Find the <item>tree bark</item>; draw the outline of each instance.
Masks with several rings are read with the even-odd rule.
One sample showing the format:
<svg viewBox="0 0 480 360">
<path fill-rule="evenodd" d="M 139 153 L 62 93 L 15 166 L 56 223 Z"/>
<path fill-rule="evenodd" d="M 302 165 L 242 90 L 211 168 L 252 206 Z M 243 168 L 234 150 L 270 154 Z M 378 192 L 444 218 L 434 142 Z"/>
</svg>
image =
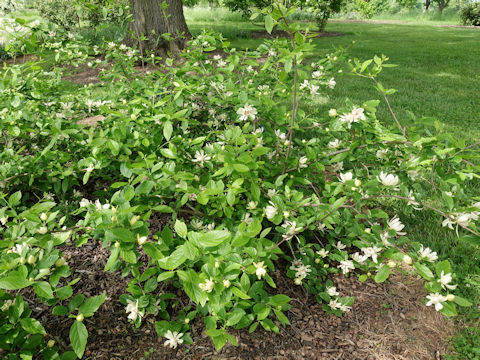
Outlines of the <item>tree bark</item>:
<svg viewBox="0 0 480 360">
<path fill-rule="evenodd" d="M 174 54 L 180 51 L 184 46 L 185 39 L 191 37 L 183 12 L 183 5 L 181 0 L 130 0 L 132 15 L 133 20 L 130 25 L 130 36 L 127 36 L 126 42 L 131 46 L 137 47 L 142 54 L 151 53 L 164 57 L 171 53 Z"/>
</svg>

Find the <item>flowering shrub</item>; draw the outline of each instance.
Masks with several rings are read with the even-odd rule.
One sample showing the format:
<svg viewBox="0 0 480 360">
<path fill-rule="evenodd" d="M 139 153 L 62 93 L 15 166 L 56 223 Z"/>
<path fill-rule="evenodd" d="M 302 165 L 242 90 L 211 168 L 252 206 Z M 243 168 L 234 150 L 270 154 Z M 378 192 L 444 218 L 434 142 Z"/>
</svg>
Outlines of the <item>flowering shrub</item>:
<svg viewBox="0 0 480 360">
<path fill-rule="evenodd" d="M 292 10 L 279 5 L 265 17 L 268 32 L 276 25 L 290 34 L 290 38 L 267 41 L 252 53 L 235 51 L 223 37 L 206 32 L 191 41 L 179 58 L 140 58 L 136 50 L 110 42 L 103 48 L 91 48 L 76 36 L 46 35 L 45 48 L 58 48 L 57 62 L 102 67 L 99 83 L 71 92 L 58 92 L 63 67 L 47 72 L 25 64 L 6 68 L 1 86 L 0 189 L 0 264 L 0 325 L 12 334 L 0 346 L 11 353 L 58 351 L 27 309 L 19 313 L 21 293 L 14 299 L 12 292 L 31 286 L 39 299 L 52 306 L 52 314 L 71 318 L 70 340 L 75 355 L 82 358 L 89 334 L 81 321 L 95 313 L 105 299 L 102 293 L 87 299 L 81 294 L 73 295 L 71 270 L 62 253 L 62 246 L 73 241 L 79 247 L 89 241 L 99 241 L 111 252 L 104 271 L 119 271 L 130 279 L 125 294 L 120 299 L 132 324 L 138 328 L 146 318 L 156 318 L 155 328 L 167 347 L 174 348 L 193 342 L 188 332 L 195 316 L 204 319 L 207 334 L 219 350 L 228 341 L 237 344 L 227 328 L 255 330 L 259 326 L 275 332 L 290 322 L 285 314 L 291 308 L 289 296 L 275 293 L 275 281 L 271 276 L 281 257 L 289 261 L 285 275 L 314 295 L 328 313 L 339 315 L 349 310 L 355 299 L 341 296 L 328 275 L 339 273 L 384 283 L 395 268 L 422 276 L 429 294 L 424 302 L 447 316 L 456 315 L 456 305 L 468 306 L 470 302 L 455 295 L 455 276 L 448 261 L 439 262 L 435 252 L 409 240 L 405 219 L 422 210 L 439 216 L 439 224 L 478 241 L 479 233 L 480 200 L 468 194 L 469 181 L 478 177 L 478 155 L 473 146 L 442 132 L 440 122 L 419 118 L 411 129 L 403 126 L 392 111 L 393 125 L 376 115 L 378 99 L 330 110 L 327 114 L 304 110 L 302 102 L 314 103 L 336 85 L 335 74 L 345 71 L 373 80 L 386 102 L 394 90 L 384 88 L 376 79 L 388 59 L 384 56 L 364 61 L 348 61 L 342 50 L 307 63 L 314 47 L 298 26 L 285 21 Z M 186 308 L 174 311 L 168 306 L 175 298 L 179 288 L 192 300 Z M 139 60 L 157 65 L 159 70 L 138 75 L 135 65 Z M 151 229 L 150 218 L 162 215 L 169 221 L 162 229 Z M 104 189 L 92 194 L 86 187 L 94 181 Z M 94 115 L 102 119 L 94 126 L 81 125 Z M 397 202 L 407 205 L 401 214 L 394 211 Z M 27 343 L 35 337 L 35 347 L 24 348 Z"/>
</svg>

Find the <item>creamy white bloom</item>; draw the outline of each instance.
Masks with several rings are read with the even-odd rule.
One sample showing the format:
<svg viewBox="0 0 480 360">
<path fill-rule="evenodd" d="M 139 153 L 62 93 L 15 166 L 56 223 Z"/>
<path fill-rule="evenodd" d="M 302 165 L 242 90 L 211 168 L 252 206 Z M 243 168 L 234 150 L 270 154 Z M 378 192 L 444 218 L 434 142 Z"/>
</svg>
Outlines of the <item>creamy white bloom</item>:
<svg viewBox="0 0 480 360">
<path fill-rule="evenodd" d="M 377 150 L 376 155 L 377 158 L 381 159 L 385 159 L 387 154 L 389 150 L 387 149 L 379 149 L 381 150 Z"/>
<path fill-rule="evenodd" d="M 270 205 L 268 205 L 265 209 L 265 213 L 268 219 L 270 220 L 274 218 L 277 214 L 278 213 L 278 209 L 276 205 L 271 201 L 270 200 Z"/>
<path fill-rule="evenodd" d="M 314 71 L 312 74 L 312 78 L 314 79 L 318 79 L 320 78 L 325 74 L 322 71 L 316 70 L 318 71 Z"/>
<path fill-rule="evenodd" d="M 437 260 L 438 258 L 437 253 L 433 251 L 429 248 L 424 248 L 422 244 L 421 247 L 419 251 L 418 252 L 420 256 L 420 259 L 426 258 L 429 262 L 433 262 Z"/>
<path fill-rule="evenodd" d="M 327 84 L 327 85 L 330 89 L 334 89 L 336 85 L 336 82 L 334 78 L 332 77 Z"/>
<path fill-rule="evenodd" d="M 303 228 L 301 227 L 297 227 L 296 225 L 296 221 L 285 221 L 285 223 L 281 226 L 287 229 L 286 233 L 282 235 L 283 239 L 285 240 L 289 240 L 295 236 L 297 234 L 302 231 Z"/>
<path fill-rule="evenodd" d="M 438 281 L 441 285 L 443 289 L 447 289 L 452 290 L 456 289 L 457 285 L 450 285 L 453 279 L 451 273 L 445 274 L 444 271 L 441 271 L 440 278 Z"/>
<path fill-rule="evenodd" d="M 304 156 L 299 159 L 299 163 L 298 167 L 301 168 L 306 168 L 308 167 L 307 162 L 308 162 L 308 158 L 305 156 Z"/>
<path fill-rule="evenodd" d="M 354 120 L 353 121 L 353 122 L 357 122 L 360 120 L 366 120 L 365 113 L 364 115 L 364 110 L 363 108 L 359 108 L 353 107 L 352 112 L 351 111 Z"/>
<path fill-rule="evenodd" d="M 382 170 L 379 176 L 377 176 L 377 180 L 381 183 L 386 186 L 392 186 L 394 187 L 398 185 L 399 181 L 399 177 L 393 174 L 384 173 Z"/>
<path fill-rule="evenodd" d="M 341 304 L 339 309 L 343 312 L 349 312 L 351 310 L 351 306 L 349 306 L 345 304 Z"/>
<path fill-rule="evenodd" d="M 347 246 L 340 241 L 339 240 L 335 246 L 338 250 L 344 250 L 346 247 Z"/>
<path fill-rule="evenodd" d="M 301 279 L 303 280 L 311 271 L 311 266 L 309 265 L 301 265 L 296 269 L 296 273 L 295 276 L 297 279 Z"/>
<path fill-rule="evenodd" d="M 250 201 L 247 205 L 247 207 L 249 210 L 253 210 L 257 208 L 258 202 L 254 201 Z"/>
<path fill-rule="evenodd" d="M 6 300 L 0 309 L 2 312 L 6 312 L 10 307 L 14 305 L 14 301 L 12 300 Z"/>
<path fill-rule="evenodd" d="M 302 90 L 310 87 L 310 82 L 307 80 L 303 80 L 305 81 L 301 84 L 300 85 L 299 89 Z"/>
<path fill-rule="evenodd" d="M 28 250 L 30 248 L 28 244 L 25 242 L 21 243 L 23 244 L 16 244 L 11 250 L 12 252 L 17 254 L 21 256 L 24 251 L 24 250 Z"/>
<path fill-rule="evenodd" d="M 203 226 L 203 222 L 201 220 L 193 219 L 190 221 L 190 225 L 196 230 L 198 230 L 202 229 Z"/>
<path fill-rule="evenodd" d="M 89 165 L 86 170 L 87 173 L 89 173 L 93 172 L 94 168 L 95 168 L 94 165 Z"/>
<path fill-rule="evenodd" d="M 257 263 L 253 262 L 254 267 L 255 265 L 256 271 L 256 276 L 260 279 L 267 273 L 266 268 L 263 261 Z"/>
<path fill-rule="evenodd" d="M 182 340 L 183 333 L 173 332 L 169 329 L 164 335 L 165 339 L 166 337 L 167 339 L 164 343 L 165 347 L 169 346 L 171 348 L 176 349 L 178 345 L 183 343 L 183 338 Z"/>
<path fill-rule="evenodd" d="M 350 271 L 355 269 L 354 263 L 350 260 L 342 260 L 340 263 L 340 265 L 338 267 L 342 270 L 343 274 L 346 274 L 350 272 Z"/>
<path fill-rule="evenodd" d="M 318 95 L 318 91 L 320 87 L 316 85 L 311 84 L 309 88 L 310 92 L 310 95 L 313 96 Z"/>
<path fill-rule="evenodd" d="M 48 218 L 47 214 L 45 213 L 41 213 L 40 216 L 41 221 L 46 221 Z"/>
<path fill-rule="evenodd" d="M 329 114 L 330 117 L 336 117 L 338 114 L 336 109 L 332 108 L 333 109 L 330 109 L 328 114 Z"/>
<path fill-rule="evenodd" d="M 213 290 L 215 284 L 212 278 L 208 279 L 206 279 L 204 283 L 200 283 L 199 286 L 200 289 L 208 293 L 211 293 Z"/>
<path fill-rule="evenodd" d="M 363 264 L 366 260 L 369 257 L 365 255 L 361 255 L 357 252 L 356 251 L 353 255 L 352 253 L 352 259 L 357 262 L 361 264 Z"/>
<path fill-rule="evenodd" d="M 191 161 L 199 164 L 202 168 L 204 164 L 204 162 L 211 160 L 211 156 L 207 155 L 203 150 L 196 151 L 195 156 L 195 158 Z"/>
<path fill-rule="evenodd" d="M 389 220 L 387 224 L 388 224 L 389 228 L 396 231 L 398 235 L 403 235 L 407 234 L 405 232 L 401 232 L 402 228 L 403 230 L 405 226 L 404 223 L 403 225 L 399 218 L 395 216 L 395 217 Z"/>
<path fill-rule="evenodd" d="M 428 295 L 425 297 L 429 300 L 428 301 L 425 306 L 429 306 L 434 305 L 436 311 L 440 311 L 443 307 L 443 302 L 447 301 L 447 298 L 444 296 L 438 293 L 433 293 Z"/>
<path fill-rule="evenodd" d="M 48 231 L 47 227 L 43 226 L 38 229 L 38 233 L 42 235 L 47 233 Z"/>
<path fill-rule="evenodd" d="M 267 195 L 270 199 L 271 198 L 277 194 L 277 193 L 276 189 L 270 189 L 267 191 Z"/>
<path fill-rule="evenodd" d="M 240 119 L 241 121 L 245 121 L 249 119 L 254 120 L 256 116 L 257 112 L 257 109 L 247 103 L 248 104 L 245 104 L 243 108 L 240 108 L 237 110 L 237 114 L 240 115 Z"/>
<path fill-rule="evenodd" d="M 330 296 L 339 296 L 339 294 L 336 288 L 337 287 L 328 287 L 326 290 L 327 294 Z"/>
<path fill-rule="evenodd" d="M 348 172 L 346 173 L 340 173 L 339 178 L 339 180 L 343 183 L 344 183 L 353 179 L 353 174 L 352 172 Z"/>
<path fill-rule="evenodd" d="M 8 217 L 4 216 L 0 218 L 0 222 L 3 226 L 4 225 L 7 223 L 8 219 Z"/>
<path fill-rule="evenodd" d="M 336 149 L 340 146 L 341 142 L 339 139 L 334 139 L 336 140 L 333 140 L 328 143 L 328 147 L 331 149 Z"/>
<path fill-rule="evenodd" d="M 342 305 L 335 299 L 329 302 L 329 307 L 333 310 L 339 309 Z"/>
<path fill-rule="evenodd" d="M 343 161 L 336 163 L 332 165 L 332 169 L 335 171 L 339 171 L 343 170 L 344 166 L 342 165 L 344 165 Z"/>
<path fill-rule="evenodd" d="M 378 254 L 382 251 L 382 249 L 377 247 L 378 246 L 375 246 L 371 247 L 364 248 L 360 249 L 364 252 L 364 254 L 366 257 L 367 258 L 371 257 L 374 263 L 377 263 L 378 261 L 377 256 L 378 258 Z"/>
<path fill-rule="evenodd" d="M 128 319 L 133 320 L 131 321 L 136 321 L 138 317 L 142 318 L 144 314 L 139 309 L 139 303 L 138 298 L 136 301 L 128 300 L 127 301 L 127 305 L 125 309 L 125 310 L 128 315 Z"/>
<path fill-rule="evenodd" d="M 327 255 L 328 257 L 329 251 L 323 248 L 315 253 L 317 253 L 317 254 L 323 258 L 325 258 Z"/>
</svg>

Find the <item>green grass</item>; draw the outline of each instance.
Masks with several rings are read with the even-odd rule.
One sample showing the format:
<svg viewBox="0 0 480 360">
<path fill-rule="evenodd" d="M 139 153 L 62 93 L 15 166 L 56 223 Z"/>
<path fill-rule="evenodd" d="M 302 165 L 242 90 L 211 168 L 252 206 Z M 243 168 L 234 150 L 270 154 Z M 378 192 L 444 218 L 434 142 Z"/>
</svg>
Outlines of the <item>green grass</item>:
<svg viewBox="0 0 480 360">
<path fill-rule="evenodd" d="M 410 12 L 380 18 L 413 23 L 408 24 L 343 23 L 339 22 L 330 23 L 325 30 L 345 33 L 344 36 L 315 39 L 316 52 L 310 62 L 339 47 L 351 47 L 348 51 L 351 56 L 364 60 L 371 58 L 376 54 L 384 54 L 398 67 L 385 69 L 378 79 L 387 88 L 394 88 L 399 91 L 390 98 L 393 109 L 402 123 L 408 124 L 412 121 L 406 113 L 411 110 L 417 117 L 434 117 L 446 125 L 443 129 L 471 142 L 480 140 L 480 104 L 478 97 L 480 82 L 480 29 L 464 29 L 438 26 L 441 24 L 458 24 L 458 19 L 447 11 L 441 18 L 434 14 L 421 14 Z M 480 248 L 458 240 L 454 231 L 441 227 L 441 220 L 434 214 L 426 212 L 416 212 L 412 215 L 401 217 L 408 227 L 410 238 L 434 249 L 441 259 L 450 259 L 456 273 L 461 295 L 474 301 L 475 305 L 463 311 L 458 319 L 459 329 L 457 335 L 452 339 L 453 353 L 448 359 L 480 359 L 480 312 L 477 306 L 480 302 Z M 254 49 L 261 43 L 262 39 L 252 39 L 249 35 L 250 30 L 259 30 L 257 26 L 223 10 L 222 14 L 209 13 L 204 19 L 202 12 L 194 14 L 187 12 L 187 20 L 193 33 L 197 34 L 204 28 L 211 28 L 222 33 L 233 42 L 231 46 L 241 49 Z M 358 104 L 371 99 L 381 99 L 379 94 L 369 80 L 343 75 L 337 78 L 337 86 L 329 95 L 325 104 L 315 105 L 319 111 L 342 106 L 347 98 Z M 393 122 L 386 105 L 382 103 L 377 116 L 385 122 Z M 472 193 L 480 193 L 480 184 L 472 184 Z M 403 209 L 395 209 L 401 214 Z"/>
<path fill-rule="evenodd" d="M 343 32 L 345 36 L 314 39 L 317 50 L 315 58 L 330 52 L 336 47 L 349 47 L 355 40 L 355 44 L 349 49 L 350 56 L 365 60 L 371 58 L 376 54 L 386 54 L 390 59 L 390 63 L 399 65 L 395 68 L 386 68 L 378 78 L 386 88 L 394 88 L 399 91 L 390 97 L 392 107 L 402 122 L 406 123 L 410 121 L 406 111 L 411 111 L 418 117 L 424 116 L 436 118 L 445 124 L 447 130 L 471 140 L 480 138 L 480 106 L 476 95 L 480 86 L 480 29 L 463 29 L 426 25 L 382 24 L 360 23 L 332 23 L 327 26 L 327 31 Z M 213 24 L 202 21 L 188 22 L 195 35 L 208 26 L 222 33 L 232 41 L 232 47 L 243 49 L 254 49 L 261 43 L 262 39 L 253 39 L 247 34 L 252 30 L 258 30 L 258 27 L 248 22 L 225 20 L 220 18 Z M 329 93 L 329 101 L 323 106 L 325 109 L 342 106 L 347 98 L 357 103 L 370 99 L 379 98 L 379 94 L 368 80 L 345 75 L 338 78 L 336 90 Z M 380 108 L 379 117 L 385 121 L 393 121 L 384 103 Z"/>
</svg>

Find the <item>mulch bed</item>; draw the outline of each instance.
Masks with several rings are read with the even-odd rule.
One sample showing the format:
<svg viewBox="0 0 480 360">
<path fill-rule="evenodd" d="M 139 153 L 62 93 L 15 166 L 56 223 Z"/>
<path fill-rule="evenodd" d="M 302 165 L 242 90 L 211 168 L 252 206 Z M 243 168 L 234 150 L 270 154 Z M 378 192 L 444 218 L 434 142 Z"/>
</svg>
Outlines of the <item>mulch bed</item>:
<svg viewBox="0 0 480 360">
<path fill-rule="evenodd" d="M 336 360 L 371 359 L 384 360 L 409 359 L 424 360 L 439 359 L 447 350 L 446 342 L 452 333 L 453 324 L 431 308 L 425 307 L 420 300 L 426 294 L 421 281 L 415 278 L 395 274 L 386 285 L 371 282 L 359 283 L 355 276 L 348 278 L 338 275 L 331 278 L 342 296 L 357 296 L 352 310 L 341 318 L 326 314 L 312 296 L 305 292 L 303 287 L 294 285 L 293 281 L 284 276 L 286 263 L 278 262 L 276 271 L 272 275 L 278 287 L 274 292 L 286 294 L 292 298 L 292 308 L 287 315 L 292 325 L 281 329 L 279 334 L 264 331 L 260 326 L 254 334 L 248 334 L 248 329 L 229 331 L 238 341 L 238 347 L 227 344 L 220 352 L 216 352 L 211 341 L 206 335 L 202 319 L 193 320 L 191 334 L 194 341 L 193 345 L 183 345 L 174 350 L 163 347 L 164 339 L 157 336 L 153 325 L 155 320 L 152 315 L 144 319 L 141 328 L 135 329 L 128 322 L 124 307 L 117 299 L 124 293 L 128 281 L 118 273 L 105 273 L 103 269 L 110 253 L 96 239 L 79 248 L 73 245 L 66 245 L 63 250 L 73 271 L 72 278 L 81 277 L 73 292 L 93 296 L 106 291 L 107 299 L 95 316 L 84 321 L 89 331 L 89 336 L 85 358 L 99 360 L 140 359 L 149 351 L 148 359 L 242 359 L 315 359 Z M 49 338 L 54 338 L 63 351 L 67 349 L 71 319 L 51 315 L 47 307 L 36 300 L 30 289 L 24 295 L 30 303 L 35 316 L 45 325 Z M 151 218 L 151 227 L 162 228 L 167 219 L 162 215 Z M 188 304 L 189 300 L 181 291 L 176 290 L 180 304 Z"/>
</svg>

